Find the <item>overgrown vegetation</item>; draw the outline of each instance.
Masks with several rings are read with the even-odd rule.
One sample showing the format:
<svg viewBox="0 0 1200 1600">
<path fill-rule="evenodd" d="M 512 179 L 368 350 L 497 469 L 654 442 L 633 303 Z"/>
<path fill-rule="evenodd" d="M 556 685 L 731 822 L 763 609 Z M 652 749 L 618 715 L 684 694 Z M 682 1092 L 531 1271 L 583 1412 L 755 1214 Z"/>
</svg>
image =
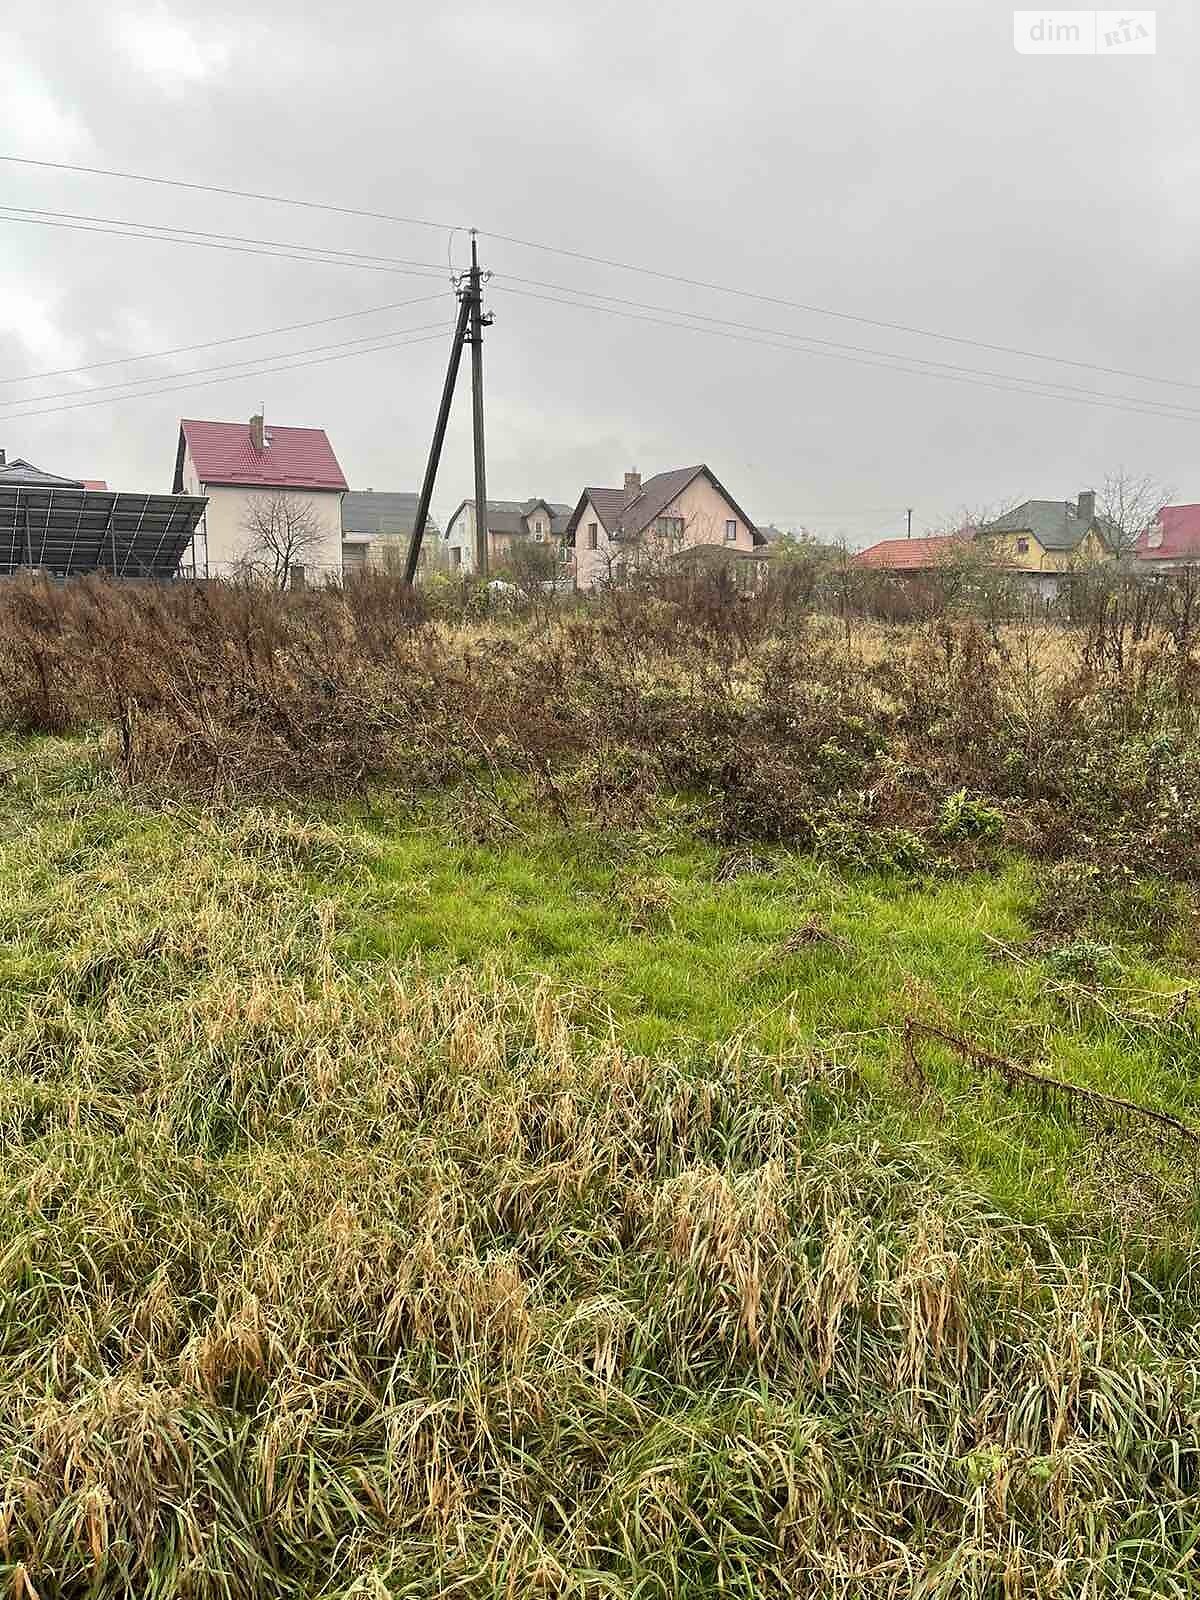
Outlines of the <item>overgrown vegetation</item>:
<svg viewBox="0 0 1200 1600">
<path fill-rule="evenodd" d="M 21 731 L 103 730 L 123 777 L 216 792 L 356 792 L 376 780 L 418 791 L 452 785 L 503 828 L 532 786 L 539 804 L 562 822 L 593 813 L 611 823 L 640 813 L 660 795 L 685 796 L 698 832 L 730 845 L 783 840 L 848 860 L 980 859 L 1003 842 L 1055 861 L 1072 854 L 1190 880 L 1200 866 L 1200 742 L 1197 735 L 1197 637 L 1190 622 L 1112 645 L 1113 609 L 1102 607 L 1089 627 L 988 626 L 970 614 L 904 630 L 842 626 L 793 603 L 786 581 L 750 599 L 713 576 L 612 595 L 585 611 L 549 609 L 487 621 L 470 615 L 479 598 L 459 591 L 457 608 L 386 579 L 301 596 L 217 585 L 151 589 L 8 584 L 0 595 L 0 694 L 10 728 Z"/>
<path fill-rule="evenodd" d="M 505 1595 L 1182 1596 L 1195 1592 L 1200 1390 L 1195 1173 L 1134 1114 L 1109 1126 L 1095 1090 L 1191 1128 L 1200 1123 L 1194 903 L 1200 782 L 1192 644 L 1156 630 L 1115 670 L 1086 629 L 998 628 L 954 616 L 912 631 L 824 620 L 776 592 L 741 601 L 716 583 L 607 597 L 591 610 L 477 618 L 473 595 L 416 597 L 383 580 L 337 594 L 7 585 L 0 593 L 0 686 L 11 730 L 1 745 L 0 1071 L 0 1574 L 15 1595 L 212 1597 Z"/>
</svg>

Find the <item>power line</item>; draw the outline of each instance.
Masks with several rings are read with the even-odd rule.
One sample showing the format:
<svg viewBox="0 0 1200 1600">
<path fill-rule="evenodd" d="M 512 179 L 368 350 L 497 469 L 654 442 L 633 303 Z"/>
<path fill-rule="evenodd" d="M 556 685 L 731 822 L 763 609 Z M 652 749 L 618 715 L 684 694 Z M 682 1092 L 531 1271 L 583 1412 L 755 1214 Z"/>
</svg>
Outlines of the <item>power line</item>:
<svg viewBox="0 0 1200 1600">
<path fill-rule="evenodd" d="M 510 283 L 533 284 L 574 296 L 574 300 L 557 303 L 583 303 L 582 296 L 644 311 L 666 313 L 670 316 L 744 332 L 770 335 L 837 352 L 884 357 L 891 361 L 913 363 L 950 372 L 1001 380 L 1007 383 L 1040 386 L 1031 392 L 1052 389 L 1089 397 L 1098 396 L 1111 401 L 1127 401 L 1138 406 L 1168 407 L 1172 413 L 1192 410 L 1178 403 L 1142 396 L 1115 395 L 1049 379 L 949 363 L 926 357 L 847 344 L 788 329 L 750 324 L 667 306 L 645 303 L 557 284 L 549 284 L 499 273 L 497 277 L 501 289 Z M 589 309 L 608 310 L 608 305 L 595 305 Z M 529 296 L 553 303 L 548 296 Z M 681 321 L 664 325 L 685 326 Z M 528 291 L 509 290 L 515 294 Z"/>
<path fill-rule="evenodd" d="M 900 512 L 906 509 L 902 504 L 893 506 L 840 509 L 812 509 L 804 512 L 794 510 L 786 513 L 777 511 L 767 518 L 767 522 L 801 520 L 806 517 L 872 517 Z"/>
<path fill-rule="evenodd" d="M 1044 380 L 1001 374 L 989 375 L 1004 378 L 1003 382 L 990 382 L 988 373 L 883 351 L 854 354 L 844 353 L 861 347 L 812 348 L 818 342 L 798 334 L 782 338 L 766 339 L 685 320 L 669 320 L 607 305 L 591 304 L 583 300 L 557 298 L 511 287 L 506 292 L 576 309 L 590 310 L 690 332 L 702 332 L 740 342 L 874 367 L 878 369 L 958 382 L 999 391 L 1067 401 L 1121 411 L 1186 420 L 1200 418 L 1200 410 L 1146 397 L 1111 396 L 1099 391 L 1076 390 Z M 658 308 L 686 319 L 688 312 L 673 313 L 673 308 Z"/>
<path fill-rule="evenodd" d="M 120 357 L 71 367 L 0 379 L 0 386 L 35 381 L 76 373 L 82 373 L 146 360 L 159 359 L 210 348 L 324 326 L 336 322 L 388 312 L 441 299 L 444 292 L 292 324 L 158 351 Z"/>
<path fill-rule="evenodd" d="M 839 353 L 845 360 L 859 355 L 883 359 L 863 363 L 933 377 L 947 372 L 973 379 L 997 379 L 1012 392 L 1024 392 L 1057 398 L 1083 397 L 1090 401 L 1123 402 L 1148 413 L 1200 417 L 1200 409 L 1150 397 L 1117 395 L 1044 379 L 963 366 L 924 357 L 825 340 L 811 335 L 709 317 L 668 306 L 645 306 L 647 310 L 667 313 L 674 321 L 652 316 L 643 317 L 605 305 L 590 304 L 577 296 L 590 295 L 591 291 L 574 291 L 564 286 L 555 286 L 577 298 L 560 299 L 519 289 L 506 289 L 506 279 L 498 280 L 501 290 L 556 304 L 628 316 L 638 320 L 697 331 L 711 331 L 725 337 L 737 337 L 737 333 L 725 333 L 726 329 L 774 335 L 767 339 L 748 338 L 742 342 L 764 344 L 772 348 L 797 349 L 809 354 Z M 616 300 L 617 306 L 640 306 L 646 303 Z M 715 325 L 709 328 L 695 326 L 697 322 Z M 617 297 L 601 296 L 606 301 Z"/>
<path fill-rule="evenodd" d="M 278 247 L 289 250 L 312 251 L 327 256 L 352 258 L 441 272 L 445 270 L 440 263 L 414 261 L 361 251 L 353 251 L 323 246 L 237 235 L 219 231 L 197 230 L 181 226 L 143 222 L 133 219 L 74 213 L 51 208 L 24 207 L 0 204 L 0 210 L 37 218 L 56 218 L 85 223 L 98 223 L 140 230 L 139 236 L 154 237 L 165 235 L 174 238 L 178 236 L 231 243 Z M 15 215 L 8 220 L 20 220 Z"/>
<path fill-rule="evenodd" d="M 551 244 L 488 230 L 479 230 L 482 235 L 497 241 L 617 270 L 635 273 L 709 292 L 732 295 L 799 311 L 1002 354 L 1173 387 L 1200 388 L 1195 381 L 1174 379 L 949 333 L 786 298 Z M 0 162 L 105 177 L 160 186 L 274 203 L 335 214 L 448 230 L 465 226 L 300 198 L 196 183 L 113 169 L 0 154 Z"/>
<path fill-rule="evenodd" d="M 807 302 L 802 302 L 605 257 L 593 255 L 545 243 L 479 230 L 487 237 L 510 244 L 560 255 L 592 264 L 653 277 L 688 287 L 746 298 L 792 310 L 858 323 L 891 331 L 963 345 L 988 351 L 1148 382 L 1188 388 L 1200 388 L 1200 383 L 1158 376 L 991 342 L 867 316 Z"/>
<path fill-rule="evenodd" d="M 107 177 L 159 186 L 280 204 L 350 216 L 443 230 L 464 225 L 445 223 L 358 208 L 353 208 L 267 193 L 262 193 L 104 168 L 5 155 L 0 155 L 0 162 L 88 175 Z"/>
<path fill-rule="evenodd" d="M 0 406 L 7 406 L 37 403 L 63 398 L 93 396 L 139 385 L 186 378 L 218 371 L 229 371 L 252 364 L 256 360 L 303 356 L 328 350 L 343 349 L 358 345 L 369 344 L 404 333 L 416 333 L 444 328 L 441 320 L 410 329 L 399 329 L 363 336 L 357 339 L 336 341 L 325 345 L 304 348 L 295 352 L 278 352 L 271 356 L 250 357 L 245 360 L 194 369 L 189 372 L 152 374 L 82 391 L 76 389 L 45 395 L 27 396 L 20 399 L 0 402 Z"/>
<path fill-rule="evenodd" d="M 745 333 L 762 333 L 793 341 L 786 348 L 822 347 L 808 353 L 837 352 L 850 356 L 881 358 L 888 368 L 929 376 L 937 375 L 928 368 L 973 378 L 998 379 L 1002 389 L 1046 395 L 1052 390 L 1054 398 L 1081 397 L 1092 403 L 1109 402 L 1150 415 L 1199 415 L 1199 411 L 1140 396 L 1114 395 L 1049 380 L 962 366 L 929 358 L 849 345 L 786 329 L 775 329 L 627 299 L 590 290 L 578 291 L 568 286 L 500 274 L 500 284 L 526 284 L 574 295 L 585 294 L 590 298 L 650 312 L 665 312 L 673 318 L 688 318 L 688 322 L 672 321 L 667 326 L 685 326 L 700 322 Z M 156 225 L 133 224 L 139 231 L 126 236 L 239 250 L 246 246 L 266 246 L 269 254 L 300 249 L 310 253 L 294 259 L 316 260 L 321 264 L 371 265 L 370 269 L 441 273 L 437 265 L 369 254 L 298 245 L 288 242 L 186 229 L 161 229 Z M 82 231 L 121 232 L 131 220 L 22 208 L 0 208 L 25 213 L 0 219 L 71 227 L 88 224 Z M 582 304 L 580 299 L 555 302 L 548 296 L 533 294 L 528 289 L 510 288 L 508 292 L 521 293 L 553 303 Z M 590 306 L 596 310 L 610 310 L 610 306 Z M 338 260 L 326 262 L 330 254 Z"/>
<path fill-rule="evenodd" d="M 923 357 L 842 344 L 818 336 L 748 324 L 669 307 L 651 305 L 593 291 L 576 291 L 568 286 L 543 283 L 543 287 L 649 311 L 664 312 L 689 322 L 672 321 L 667 326 L 687 326 L 698 322 L 745 332 L 773 334 L 774 341 L 747 341 L 775 343 L 781 335 L 792 342 L 786 348 L 809 348 L 808 353 L 843 352 L 842 360 L 857 356 L 879 357 L 888 369 L 936 377 L 928 368 L 967 376 L 997 379 L 1001 390 L 1049 395 L 1054 398 L 1083 397 L 1091 404 L 1112 403 L 1115 408 L 1136 410 L 1149 415 L 1200 416 L 1200 412 L 1147 397 L 1112 395 L 1061 383 L 957 365 Z M 133 224 L 138 231 L 126 232 L 128 220 L 58 212 L 45 213 L 29 208 L 7 208 L 28 214 L 0 217 L 5 220 L 71 228 L 210 248 L 229 249 L 244 253 L 276 255 L 285 254 L 285 258 L 376 270 L 440 275 L 442 270 L 437 264 L 416 262 L 370 254 L 204 231 Z M 542 281 L 500 274 L 499 282 L 538 284 Z M 508 292 L 525 294 L 554 303 L 551 297 L 512 287 Z M 556 303 L 584 304 L 578 299 Z M 608 311 L 608 305 L 587 308 Z M 293 251 L 304 251 L 304 255 L 286 255 Z M 246 248 L 264 245 L 265 250 Z"/>
<path fill-rule="evenodd" d="M 292 260 L 404 275 L 445 278 L 445 267 L 430 263 L 428 267 L 393 265 L 374 265 L 375 260 L 386 261 L 390 258 L 375 258 L 365 255 L 346 260 L 349 253 L 324 250 L 319 247 L 298 246 L 305 254 L 299 254 L 287 247 L 264 249 L 197 238 L 182 237 L 168 232 L 135 231 L 114 227 L 91 226 L 76 222 L 60 221 L 30 216 L 0 215 L 0 221 L 86 232 L 103 236 L 122 236 L 149 241 L 179 244 L 194 248 L 206 248 L 282 260 Z"/>
<path fill-rule="evenodd" d="M 345 351 L 339 354 L 328 355 L 276 367 L 268 367 L 229 376 L 206 379 L 197 383 L 189 382 L 160 389 L 77 402 L 72 404 L 7 414 L 5 421 L 54 415 L 76 410 L 169 394 L 189 392 L 193 389 L 235 382 L 250 378 L 288 372 L 371 354 L 445 339 L 444 328 L 439 327 L 439 331 L 414 338 L 379 344 L 370 349 Z"/>
</svg>

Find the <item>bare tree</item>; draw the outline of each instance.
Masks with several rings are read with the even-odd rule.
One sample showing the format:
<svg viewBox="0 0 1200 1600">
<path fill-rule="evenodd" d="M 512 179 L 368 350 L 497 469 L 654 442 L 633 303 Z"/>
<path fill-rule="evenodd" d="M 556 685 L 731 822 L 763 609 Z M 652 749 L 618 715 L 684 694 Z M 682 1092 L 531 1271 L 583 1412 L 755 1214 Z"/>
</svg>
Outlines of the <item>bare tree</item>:
<svg viewBox="0 0 1200 1600">
<path fill-rule="evenodd" d="M 1134 474 L 1122 467 L 1107 476 L 1097 496 L 1097 514 L 1107 524 L 1106 533 L 1121 561 L 1132 560 L 1139 536 L 1154 523 L 1159 511 L 1171 500 L 1174 493 L 1149 474 Z"/>
<path fill-rule="evenodd" d="M 595 586 L 608 589 L 629 587 L 681 571 L 677 557 L 697 544 L 715 542 L 712 536 L 716 527 L 716 517 L 695 512 L 685 515 L 679 503 L 672 503 L 637 535 L 624 535 L 616 545 L 611 541 L 599 552 L 602 572 Z"/>
<path fill-rule="evenodd" d="M 314 503 L 279 489 L 268 496 L 249 497 L 241 524 L 246 540 L 240 560 L 241 566 L 248 572 L 267 579 L 280 589 L 287 586 L 292 566 L 308 564 L 325 543 L 325 532 Z"/>
<path fill-rule="evenodd" d="M 503 558 L 496 564 L 495 575 L 515 585 L 530 600 L 553 590 L 559 571 L 556 545 L 534 542 L 528 539 L 517 539 L 511 543 Z"/>
</svg>

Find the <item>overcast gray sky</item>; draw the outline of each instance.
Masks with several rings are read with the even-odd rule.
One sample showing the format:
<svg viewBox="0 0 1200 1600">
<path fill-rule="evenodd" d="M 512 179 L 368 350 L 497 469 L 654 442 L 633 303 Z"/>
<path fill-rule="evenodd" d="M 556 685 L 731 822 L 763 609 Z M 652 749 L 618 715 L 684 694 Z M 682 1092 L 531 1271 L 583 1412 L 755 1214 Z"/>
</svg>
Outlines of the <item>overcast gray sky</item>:
<svg viewBox="0 0 1200 1600">
<path fill-rule="evenodd" d="M 373 0 L 336 8 L 133 0 L 12 7 L 0 25 L 0 152 L 387 211 L 440 224 L 411 226 L 0 163 L 0 203 L 352 250 L 436 265 L 465 260 L 466 238 L 445 225 L 479 227 L 496 320 L 486 347 L 490 494 L 574 500 L 583 486 L 705 459 L 753 517 L 868 539 L 902 529 L 906 504 L 925 528 L 955 511 L 1028 496 L 1067 497 L 1123 464 L 1200 501 L 1200 97 L 1195 92 L 1200 26 L 1191 3 L 1158 8 L 1158 54 L 1125 59 L 1018 55 L 1010 9 L 994 4 L 921 5 L 482 4 L 416 8 Z M 169 487 L 180 415 L 243 420 L 264 401 L 271 422 L 325 427 L 353 488 L 418 487 L 446 356 L 442 339 L 302 369 L 24 418 L 33 398 L 234 361 L 267 366 L 287 352 L 451 320 L 449 281 L 1 221 L 0 379 L 217 339 L 441 293 L 439 301 L 172 358 L 0 388 L 0 445 L 51 470 L 135 489 Z M 1016 393 L 758 342 L 519 297 L 505 274 L 878 352 L 1196 409 L 1187 419 Z M 845 313 L 1198 385 L 1192 389 L 1037 361 L 701 289 L 499 241 L 500 233 Z M 462 385 L 434 505 L 442 514 L 471 490 L 469 395 Z"/>
</svg>

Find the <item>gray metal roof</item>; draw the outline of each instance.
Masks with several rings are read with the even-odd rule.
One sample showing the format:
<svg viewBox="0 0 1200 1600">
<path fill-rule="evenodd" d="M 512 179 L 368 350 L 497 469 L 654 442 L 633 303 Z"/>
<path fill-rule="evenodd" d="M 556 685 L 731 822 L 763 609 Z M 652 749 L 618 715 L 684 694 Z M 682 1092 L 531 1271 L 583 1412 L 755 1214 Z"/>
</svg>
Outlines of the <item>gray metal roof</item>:
<svg viewBox="0 0 1200 1600">
<path fill-rule="evenodd" d="M 207 503 L 206 497 L 121 493 L 34 483 L 7 482 L 0 478 L 0 575 L 10 575 L 22 569 L 37 568 L 62 577 L 100 572 L 123 578 L 173 579 Z"/>
<path fill-rule="evenodd" d="M 85 486 L 83 480 L 71 479 L 46 472 L 20 457 L 12 461 L 0 466 L 0 484 L 17 484 L 40 485 L 51 487 L 70 487 L 81 488 Z"/>
<path fill-rule="evenodd" d="M 1092 521 L 1079 518 L 1075 502 L 1057 500 L 1034 500 L 1024 502 L 979 528 L 980 534 L 1007 533 L 1031 533 L 1045 549 L 1058 552 L 1068 552 L 1075 549 L 1093 526 L 1102 539 L 1109 543 L 1114 543 L 1112 526 L 1102 517 L 1098 516 Z"/>
<path fill-rule="evenodd" d="M 342 534 L 368 535 L 374 537 L 411 536 L 414 528 L 419 497 L 416 493 L 400 492 L 350 491 L 343 496 L 341 504 Z M 440 530 L 431 513 L 426 519 L 425 536 L 439 536 Z"/>
<path fill-rule="evenodd" d="M 540 506 L 546 509 L 550 522 L 550 533 L 561 534 L 566 531 L 572 509 L 570 505 L 552 502 L 537 496 L 522 501 L 489 499 L 487 503 L 487 521 L 489 532 L 503 534 L 525 534 L 528 530 L 524 520 Z M 474 505 L 473 498 L 461 501 L 451 518 L 452 523 L 465 505 Z"/>
</svg>

